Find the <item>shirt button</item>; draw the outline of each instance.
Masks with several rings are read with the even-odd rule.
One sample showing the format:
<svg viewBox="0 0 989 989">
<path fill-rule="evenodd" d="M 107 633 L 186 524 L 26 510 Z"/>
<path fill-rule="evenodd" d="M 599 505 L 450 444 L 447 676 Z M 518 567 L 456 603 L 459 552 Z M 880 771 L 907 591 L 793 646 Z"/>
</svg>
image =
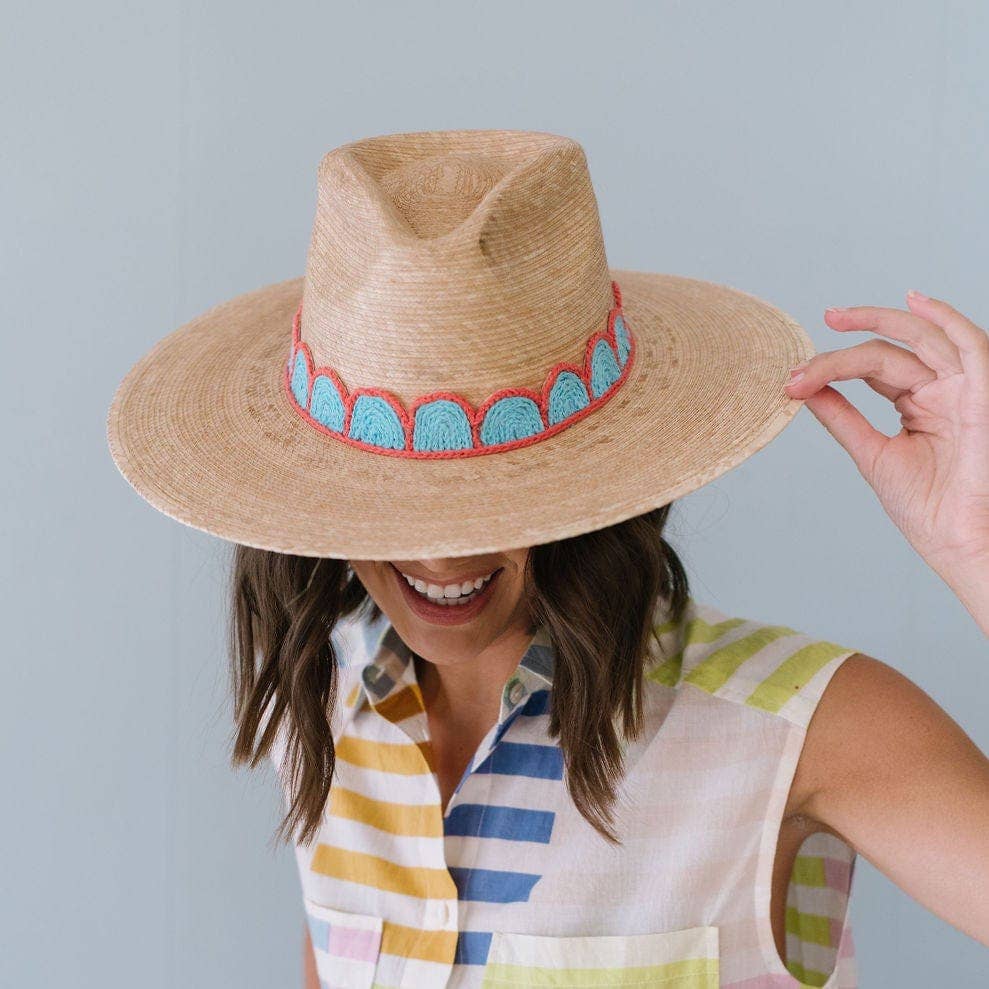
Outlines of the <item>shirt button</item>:
<svg viewBox="0 0 989 989">
<path fill-rule="evenodd" d="M 511 685 L 509 691 L 509 699 L 512 704 L 517 704 L 521 698 L 524 692 L 524 686 L 520 681 L 516 680 Z"/>
<path fill-rule="evenodd" d="M 427 906 L 426 915 L 427 921 L 434 926 L 448 926 L 454 918 L 454 901 L 450 900 L 435 900 L 429 902 Z"/>
</svg>

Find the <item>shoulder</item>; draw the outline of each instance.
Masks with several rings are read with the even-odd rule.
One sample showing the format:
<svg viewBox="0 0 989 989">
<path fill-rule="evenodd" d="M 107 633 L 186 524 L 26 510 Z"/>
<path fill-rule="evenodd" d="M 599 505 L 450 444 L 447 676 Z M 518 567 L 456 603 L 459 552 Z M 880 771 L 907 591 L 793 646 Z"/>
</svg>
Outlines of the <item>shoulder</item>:
<svg viewBox="0 0 989 989">
<path fill-rule="evenodd" d="M 844 662 L 857 652 L 854 648 L 771 621 L 729 614 L 691 597 L 680 622 L 665 620 L 659 611 L 654 628 L 659 656 L 648 668 L 646 677 L 678 688 L 695 687 L 714 698 L 760 710 L 806 730 L 829 681 Z"/>
<path fill-rule="evenodd" d="M 828 809 L 833 803 L 853 801 L 864 807 L 875 792 L 891 793 L 905 780 L 920 780 L 926 771 L 934 778 L 946 779 L 944 762 L 956 767 L 985 762 L 968 736 L 937 702 L 915 682 L 885 662 L 863 653 L 854 653 L 832 677 L 809 724 L 790 798 L 790 810 L 826 822 L 834 816 Z"/>
</svg>

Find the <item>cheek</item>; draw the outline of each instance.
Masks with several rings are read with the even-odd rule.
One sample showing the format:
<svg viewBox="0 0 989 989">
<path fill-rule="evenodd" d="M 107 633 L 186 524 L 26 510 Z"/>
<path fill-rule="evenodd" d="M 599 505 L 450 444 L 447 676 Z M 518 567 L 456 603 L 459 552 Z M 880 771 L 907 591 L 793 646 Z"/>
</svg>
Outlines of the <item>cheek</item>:
<svg viewBox="0 0 989 989">
<path fill-rule="evenodd" d="M 352 561 L 351 566 L 365 588 L 376 600 L 393 595 L 396 590 L 388 567 L 375 561 L 364 561 L 356 563 Z"/>
<path fill-rule="evenodd" d="M 519 572 L 513 575 L 512 581 L 504 585 L 503 590 L 506 599 L 513 609 L 524 602 L 527 593 L 523 574 Z"/>
</svg>

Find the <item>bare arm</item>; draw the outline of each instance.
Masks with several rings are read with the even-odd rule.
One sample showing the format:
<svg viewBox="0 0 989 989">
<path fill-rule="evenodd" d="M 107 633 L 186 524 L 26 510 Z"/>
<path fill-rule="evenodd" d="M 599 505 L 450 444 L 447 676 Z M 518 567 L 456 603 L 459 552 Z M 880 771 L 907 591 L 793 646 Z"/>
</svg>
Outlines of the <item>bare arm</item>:
<svg viewBox="0 0 989 989">
<path fill-rule="evenodd" d="M 989 947 L 989 765 L 989 760 L 955 721 L 919 686 L 889 665 L 859 653 L 846 660 L 832 678 L 811 721 L 800 766 L 801 813 L 833 829 L 913 899 L 960 930 Z"/>
<path fill-rule="evenodd" d="M 304 928 L 303 949 L 303 989 L 320 989 L 313 951 L 309 934 L 308 925 Z"/>
</svg>

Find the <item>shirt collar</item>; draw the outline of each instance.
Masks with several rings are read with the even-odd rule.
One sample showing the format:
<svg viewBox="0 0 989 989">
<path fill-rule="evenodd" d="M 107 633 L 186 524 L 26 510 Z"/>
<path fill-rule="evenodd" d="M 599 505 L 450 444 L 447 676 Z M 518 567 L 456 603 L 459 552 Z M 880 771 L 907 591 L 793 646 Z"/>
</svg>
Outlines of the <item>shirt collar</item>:
<svg viewBox="0 0 989 989">
<path fill-rule="evenodd" d="M 377 619 L 367 622 L 362 630 L 362 648 L 356 661 L 357 687 L 351 695 L 350 714 L 356 713 L 365 701 L 379 705 L 397 691 L 407 686 L 418 686 L 411 650 L 382 611 Z M 551 687 L 555 665 L 555 652 L 546 626 L 539 626 L 532 636 L 516 668 L 505 683 L 502 691 L 498 723 L 503 724 L 534 692 Z"/>
</svg>

